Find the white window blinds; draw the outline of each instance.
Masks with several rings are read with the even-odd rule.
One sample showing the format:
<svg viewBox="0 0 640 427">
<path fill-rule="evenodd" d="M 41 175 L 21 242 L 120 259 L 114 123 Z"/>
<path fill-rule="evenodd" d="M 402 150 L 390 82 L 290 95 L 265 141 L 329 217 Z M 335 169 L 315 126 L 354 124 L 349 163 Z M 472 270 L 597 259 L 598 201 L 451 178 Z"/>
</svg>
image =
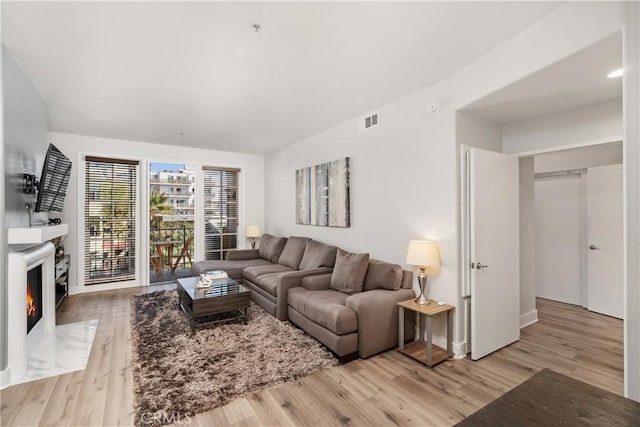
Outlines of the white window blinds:
<svg viewBox="0 0 640 427">
<path fill-rule="evenodd" d="M 240 170 L 236 169 L 209 167 L 203 167 L 204 179 L 204 213 L 205 227 L 204 231 L 205 253 L 205 260 L 218 260 L 225 259 L 227 251 L 238 248 L 239 202 L 239 185 Z"/>
<path fill-rule="evenodd" d="M 86 285 L 131 280 L 136 278 L 136 241 L 137 181 L 138 161 L 133 161 L 86 156 L 85 160 L 86 166 L 85 218 L 85 254 L 84 281 Z"/>
</svg>

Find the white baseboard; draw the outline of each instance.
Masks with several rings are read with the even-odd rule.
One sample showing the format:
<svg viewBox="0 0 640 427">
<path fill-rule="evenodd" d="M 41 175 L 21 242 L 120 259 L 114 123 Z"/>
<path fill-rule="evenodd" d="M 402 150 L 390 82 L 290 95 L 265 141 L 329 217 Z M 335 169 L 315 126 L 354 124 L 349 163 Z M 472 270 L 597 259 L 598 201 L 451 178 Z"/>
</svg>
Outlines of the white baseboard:
<svg viewBox="0 0 640 427">
<path fill-rule="evenodd" d="M 452 344 L 452 347 L 455 359 L 462 359 L 466 357 L 467 355 L 466 346 L 467 348 L 467 343 L 468 342 L 464 341 L 463 342 L 455 343 Z"/>
<path fill-rule="evenodd" d="M 520 316 L 520 327 L 521 329 L 534 323 L 538 321 L 538 311 L 535 309 L 531 311 Z"/>
<path fill-rule="evenodd" d="M 10 384 L 11 370 L 8 366 L 5 370 L 1 371 L 0 372 L 0 389 L 3 389 L 9 386 Z"/>
<path fill-rule="evenodd" d="M 118 282 L 102 284 L 93 285 L 89 285 L 77 287 L 69 288 L 69 295 L 78 295 L 88 293 L 104 291 L 122 289 L 143 286 L 137 281 L 128 281 L 124 282 Z"/>
</svg>

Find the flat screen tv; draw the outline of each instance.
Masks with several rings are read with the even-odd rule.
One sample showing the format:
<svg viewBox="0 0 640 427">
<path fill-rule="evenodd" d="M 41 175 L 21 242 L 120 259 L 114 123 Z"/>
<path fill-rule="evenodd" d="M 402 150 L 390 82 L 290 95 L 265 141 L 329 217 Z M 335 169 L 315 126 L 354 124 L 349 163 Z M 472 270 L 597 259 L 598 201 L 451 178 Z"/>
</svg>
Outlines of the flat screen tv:
<svg viewBox="0 0 640 427">
<path fill-rule="evenodd" d="M 62 212 L 64 207 L 64 202 L 72 168 L 72 162 L 58 149 L 53 144 L 49 144 L 39 184 L 35 212 Z"/>
</svg>

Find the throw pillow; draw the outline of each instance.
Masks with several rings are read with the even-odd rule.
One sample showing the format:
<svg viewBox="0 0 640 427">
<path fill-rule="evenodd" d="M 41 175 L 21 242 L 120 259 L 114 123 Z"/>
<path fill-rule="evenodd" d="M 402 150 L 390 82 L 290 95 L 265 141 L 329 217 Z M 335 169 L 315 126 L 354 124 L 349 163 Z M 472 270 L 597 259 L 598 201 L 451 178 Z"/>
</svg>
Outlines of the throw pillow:
<svg viewBox="0 0 640 427">
<path fill-rule="evenodd" d="M 278 263 L 282 265 L 287 266 L 295 270 L 299 268 L 306 246 L 307 241 L 311 239 L 304 237 L 295 237 L 293 236 L 288 238 L 283 250 L 279 258 Z"/>
<path fill-rule="evenodd" d="M 333 267 L 335 263 L 337 247 L 329 245 L 313 240 L 309 240 L 306 244 L 306 246 L 302 260 L 298 269 L 303 270 L 324 267 Z"/>
<path fill-rule="evenodd" d="M 335 290 L 346 293 L 362 292 L 363 288 L 365 276 L 367 272 L 369 261 L 369 254 L 365 253 L 359 254 L 355 253 L 351 253 L 338 249 L 335 265 L 330 282 L 330 287 Z"/>
<path fill-rule="evenodd" d="M 402 267 L 397 264 L 393 264 L 382 261 L 372 259 L 370 260 L 364 284 L 364 291 L 379 289 L 395 290 L 400 289 L 402 282 Z"/>
<path fill-rule="evenodd" d="M 277 237 L 266 233 L 261 236 L 259 248 L 259 253 L 260 257 L 272 263 L 277 263 L 283 249 L 286 243 L 287 238 L 283 238 Z"/>
</svg>

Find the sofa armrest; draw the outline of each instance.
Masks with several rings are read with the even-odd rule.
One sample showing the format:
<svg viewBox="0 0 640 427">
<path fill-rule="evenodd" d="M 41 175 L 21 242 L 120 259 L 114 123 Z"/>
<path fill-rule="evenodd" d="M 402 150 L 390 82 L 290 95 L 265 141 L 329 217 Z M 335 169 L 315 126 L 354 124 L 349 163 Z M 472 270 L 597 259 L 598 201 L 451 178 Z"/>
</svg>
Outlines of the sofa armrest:
<svg viewBox="0 0 640 427">
<path fill-rule="evenodd" d="M 316 291 L 330 289 L 330 281 L 333 273 L 328 273 L 326 274 L 319 274 L 311 276 L 304 277 L 301 282 L 302 287 L 308 290 L 312 290 Z"/>
<path fill-rule="evenodd" d="M 411 289 L 385 290 L 378 289 L 351 295 L 346 300 L 346 306 L 356 312 L 358 325 L 358 349 L 360 357 L 365 358 L 398 345 L 398 308 L 397 303 L 415 297 L 415 292 Z M 405 316 L 405 342 L 414 336 L 414 316 Z"/>
<path fill-rule="evenodd" d="M 227 252 L 226 260 L 232 261 L 233 260 L 247 260 L 260 258 L 259 254 L 259 250 L 255 249 L 241 249 L 239 250 L 235 250 Z"/>
<path fill-rule="evenodd" d="M 288 320 L 288 307 L 287 298 L 288 290 L 293 287 L 301 286 L 302 279 L 306 277 L 311 276 L 333 272 L 332 269 L 327 267 L 313 268 L 315 269 L 300 270 L 284 273 L 278 276 L 276 284 L 276 305 L 277 309 L 276 316 L 279 320 Z"/>
</svg>

